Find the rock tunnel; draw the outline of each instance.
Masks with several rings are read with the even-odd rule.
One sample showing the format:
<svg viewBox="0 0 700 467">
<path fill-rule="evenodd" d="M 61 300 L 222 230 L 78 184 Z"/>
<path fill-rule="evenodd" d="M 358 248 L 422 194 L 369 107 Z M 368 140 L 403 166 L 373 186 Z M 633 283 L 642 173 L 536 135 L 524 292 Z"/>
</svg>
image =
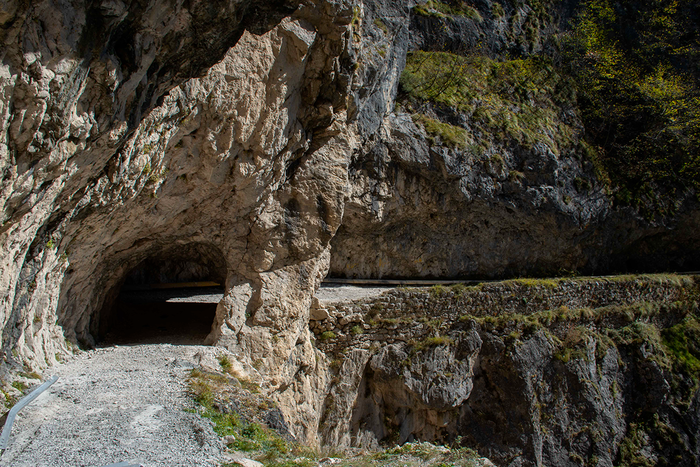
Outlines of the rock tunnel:
<svg viewBox="0 0 700 467">
<path fill-rule="evenodd" d="M 218 303 L 221 299 L 228 269 L 223 254 L 211 244 L 193 243 L 162 249 L 143 260 L 127 272 L 114 288 L 108 294 L 98 319 L 97 343 L 101 345 L 119 344 L 123 345 L 160 343 L 183 344 L 203 344 L 212 329 Z"/>
</svg>

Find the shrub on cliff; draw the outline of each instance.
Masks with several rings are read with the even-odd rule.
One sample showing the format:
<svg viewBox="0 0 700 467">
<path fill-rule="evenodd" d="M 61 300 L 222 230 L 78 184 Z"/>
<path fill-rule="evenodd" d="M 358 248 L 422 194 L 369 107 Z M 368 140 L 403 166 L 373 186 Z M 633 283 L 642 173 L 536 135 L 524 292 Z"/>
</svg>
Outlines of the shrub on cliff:
<svg viewBox="0 0 700 467">
<path fill-rule="evenodd" d="M 511 60 L 501 62 L 482 56 L 465 57 L 445 52 L 429 52 L 417 51 L 408 55 L 406 67 L 401 78 L 401 85 L 407 104 L 420 112 L 422 102 L 428 102 L 453 108 L 469 116 L 473 123 L 488 130 L 489 134 L 500 140 L 512 139 L 526 147 L 531 147 L 538 143 L 544 143 L 555 153 L 573 142 L 574 129 L 563 122 L 560 116 L 563 108 L 570 106 L 574 100 L 572 82 L 556 70 L 549 59 L 539 57 Z M 422 123 L 428 119 L 420 118 Z"/>
<path fill-rule="evenodd" d="M 584 2 L 573 32 L 566 42 L 565 60 L 578 83 L 580 104 L 587 133 L 617 190 L 617 202 L 640 206 L 652 211 L 666 213 L 673 210 L 673 204 L 667 201 L 668 194 L 673 197 L 691 188 L 700 194 L 700 92 L 698 88 L 700 48 L 698 41 L 698 3 L 691 0 L 658 1 L 654 0 L 619 1 L 607 0 L 589 0 Z"/>
</svg>

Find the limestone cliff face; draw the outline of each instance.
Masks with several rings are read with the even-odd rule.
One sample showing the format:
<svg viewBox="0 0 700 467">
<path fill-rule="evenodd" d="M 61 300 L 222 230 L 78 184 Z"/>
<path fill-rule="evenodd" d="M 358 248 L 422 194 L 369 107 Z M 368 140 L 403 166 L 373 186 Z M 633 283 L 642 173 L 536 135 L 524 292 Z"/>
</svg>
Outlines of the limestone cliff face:
<svg viewBox="0 0 700 467">
<path fill-rule="evenodd" d="M 330 378 L 326 358 L 313 347 L 308 324 L 312 295 L 326 273 L 351 276 L 495 276 L 549 272 L 562 269 L 600 270 L 612 267 L 609 257 L 635 260 L 657 255 L 659 265 L 698 264 L 698 210 L 690 200 L 677 218 L 651 223 L 630 212 L 613 209 L 592 168 L 578 157 L 575 146 L 520 145 L 490 137 L 483 127 L 443 108 L 429 110 L 435 118 L 451 119 L 488 143 L 486 151 L 476 155 L 441 144 L 410 116 L 408 107 L 394 107 L 408 50 L 438 45 L 431 24 L 413 14 L 414 3 L 377 0 L 277 1 L 36 1 L 14 0 L 0 6 L 0 37 L 4 46 L 0 68 L 0 216 L 0 319 L 3 368 L 47 368 L 73 344 L 93 346 L 128 273 L 153 258 L 198 264 L 226 288 L 208 341 L 234 350 L 249 373 L 280 401 L 295 436 L 313 444 Z M 470 34 L 489 34 L 494 56 L 518 46 L 530 8 L 509 9 L 519 20 L 460 21 L 446 33 L 452 42 L 471 44 Z M 556 117 L 580 134 L 582 130 L 574 113 L 562 108 Z M 457 375 L 476 371 L 471 363 L 457 363 L 445 357 Z M 588 190 L 577 189 L 577 180 L 588 180 Z"/>
<path fill-rule="evenodd" d="M 488 70 L 481 73 L 470 73 L 468 79 L 491 80 L 490 60 L 510 62 L 514 67 L 506 73 L 519 74 L 514 83 L 503 76 L 499 95 L 475 95 L 466 110 L 448 106 L 441 102 L 414 101 L 409 93 L 399 94 L 395 111 L 386 115 L 377 131 L 365 140 L 361 150 L 354 155 L 349 168 L 350 190 L 342 225 L 333 240 L 330 275 L 341 277 L 430 277 L 477 278 L 556 275 L 564 271 L 595 273 L 681 269 L 692 270 L 700 265 L 697 228 L 700 219 L 696 193 L 690 189 L 673 200 L 677 208 L 672 216 L 643 217 L 635 210 L 615 204 L 609 190 L 597 174 L 592 158 L 586 156 L 585 131 L 576 99 L 561 96 L 570 91 L 568 83 L 551 66 L 528 70 L 524 75 L 541 81 L 528 90 L 512 90 L 523 75 L 519 66 L 534 56 L 550 57 L 553 64 L 560 60 L 560 45 L 577 10 L 578 2 L 471 2 L 458 14 L 443 13 L 440 7 L 411 9 L 408 44 L 394 43 L 402 51 L 454 52 L 472 58 L 471 66 Z M 460 132 L 460 144 L 451 143 L 440 131 Z M 504 110 L 492 111 L 501 98 L 509 102 Z M 432 78 L 418 86 L 429 87 L 441 78 Z M 522 99 L 506 99 L 519 91 L 527 96 Z M 537 124 L 527 131 L 528 118 L 538 119 Z M 466 86 L 472 92 L 484 91 L 482 86 Z M 446 70 L 456 66 L 444 57 Z M 448 81 L 436 94 L 448 92 Z M 449 125 L 449 130 L 434 129 L 436 125 Z M 416 68 L 428 60 L 424 54 Z M 539 111 L 544 117 L 532 117 Z"/>
<path fill-rule="evenodd" d="M 314 389 L 325 385 L 324 361 L 311 346 L 307 320 L 311 297 L 328 270 L 331 239 L 341 223 L 348 184 L 347 165 L 363 134 L 373 132 L 392 104 L 405 54 L 392 50 L 389 61 L 376 48 L 397 38 L 405 43 L 407 5 L 378 5 L 387 16 L 397 18 L 390 34 L 372 42 L 362 35 L 362 19 L 376 7 L 348 2 L 136 2 L 15 2 L 6 3 L 1 10 L 3 50 L 0 161 L 2 165 L 2 262 L 0 281 L 4 368 L 23 366 L 41 368 L 52 364 L 75 343 L 94 346 L 111 311 L 111 304 L 129 272 L 150 260 L 168 260 L 195 265 L 226 286 L 208 341 L 235 350 L 253 378 L 262 382 L 286 407 L 296 436 L 313 444 L 322 395 Z"/>
<path fill-rule="evenodd" d="M 636 465 L 643 462 L 695 465 L 700 457 L 697 450 L 698 388 L 690 366 L 685 366 L 682 347 L 695 339 L 692 332 L 681 338 L 686 344 L 678 346 L 674 336 L 697 318 L 697 278 L 659 277 L 606 280 L 513 281 L 469 287 L 394 290 L 376 298 L 340 303 L 323 303 L 314 315 L 327 317 L 314 323 L 320 346 L 333 359 L 330 389 L 319 428 L 324 441 L 333 445 L 366 447 L 416 440 L 463 444 L 490 458 L 498 466 Z"/>
<path fill-rule="evenodd" d="M 284 385 L 292 393 L 304 392 L 298 386 L 323 377 L 323 371 L 298 374 L 299 366 L 315 367 L 314 352 L 309 343 L 307 321 L 309 299 L 328 268 L 328 243 L 341 221 L 347 180 L 346 162 L 355 144 L 347 120 L 348 91 L 353 78 L 350 60 L 341 60 L 353 46 L 349 30 L 353 8 L 344 4 L 312 5 L 267 1 L 265 7 L 247 2 L 99 2 L 64 4 L 21 2 L 3 7 L 3 114 L 2 343 L 6 363 L 43 367 L 67 350 L 65 339 L 91 346 L 99 336 L 99 324 L 128 272 L 147 258 L 184 250 L 204 252 L 226 262 L 222 278 L 227 290 L 209 340 L 237 349 L 248 364 L 266 357 L 260 370 L 274 388 Z"/>
</svg>

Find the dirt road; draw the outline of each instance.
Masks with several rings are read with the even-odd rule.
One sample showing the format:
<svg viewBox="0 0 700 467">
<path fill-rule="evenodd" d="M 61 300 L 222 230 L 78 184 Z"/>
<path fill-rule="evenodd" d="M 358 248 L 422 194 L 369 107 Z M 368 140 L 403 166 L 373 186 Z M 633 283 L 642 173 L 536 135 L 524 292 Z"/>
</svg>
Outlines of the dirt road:
<svg viewBox="0 0 700 467">
<path fill-rule="evenodd" d="M 70 361 L 50 369 L 47 373 L 59 375 L 59 380 L 48 390 L 23 410 L 15 422 L 7 449 L 0 458 L 0 466 L 46 466 L 95 467 L 124 462 L 149 466 L 216 466 L 224 448 L 209 421 L 185 410 L 193 406 L 186 392 L 186 379 L 189 369 L 222 350 L 209 347 L 160 344 L 110 347 L 83 353 Z"/>
</svg>

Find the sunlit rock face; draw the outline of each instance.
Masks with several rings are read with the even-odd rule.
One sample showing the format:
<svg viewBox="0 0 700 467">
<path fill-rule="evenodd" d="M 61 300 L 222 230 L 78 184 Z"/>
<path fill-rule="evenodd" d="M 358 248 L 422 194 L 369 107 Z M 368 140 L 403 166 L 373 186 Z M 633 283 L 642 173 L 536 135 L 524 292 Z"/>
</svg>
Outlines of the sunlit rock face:
<svg viewBox="0 0 700 467">
<path fill-rule="evenodd" d="M 405 55 L 405 44 L 387 58 L 377 54 L 378 43 L 391 44 L 389 35 L 369 46 L 359 34 L 364 7 L 345 2 L 257 2 L 238 1 L 196 2 L 73 2 L 10 2 L 0 13 L 3 43 L 0 160 L 3 172 L 0 289 L 2 293 L 2 343 L 6 364 L 41 368 L 52 364 L 74 344 L 93 346 L 101 339 L 100 321 L 108 315 L 126 277 L 142 264 L 180 254 L 194 270 L 214 263 L 225 291 L 207 342 L 235 349 L 248 372 L 276 395 L 291 418 L 296 436 L 314 443 L 320 392 L 325 383 L 324 361 L 311 346 L 307 320 L 311 297 L 329 268 L 330 241 L 341 223 L 348 185 L 347 166 L 363 135 L 375 130 L 392 102 Z M 406 35 L 407 6 L 385 5 L 398 18 L 392 29 L 400 39 Z"/>
<path fill-rule="evenodd" d="M 128 276 L 148 261 L 182 266 L 184 278 L 215 277 L 226 290 L 206 342 L 234 350 L 244 371 L 277 399 L 295 437 L 313 444 L 329 386 L 328 359 L 314 347 L 308 324 L 312 296 L 326 274 L 359 277 L 451 277 L 541 274 L 565 270 L 605 270 L 617 264 L 642 265 L 651 257 L 659 267 L 697 263 L 698 211 L 683 207 L 675 220 L 652 223 L 630 212 L 616 210 L 591 169 L 571 148 L 493 144 L 479 158 L 436 143 L 406 112 L 394 107 L 409 48 L 427 48 L 436 32 L 411 12 L 414 3 L 383 0 L 180 1 L 166 0 L 33 2 L 16 0 L 0 6 L 0 35 L 3 45 L 0 67 L 0 217 L 0 310 L 3 371 L 24 366 L 39 369 L 52 365 L 75 344 L 91 347 L 102 339 L 100 326 Z M 564 108 L 559 117 L 584 134 L 577 116 Z M 493 39 L 503 32 L 487 18 L 479 27 Z M 371 357 L 358 348 L 355 359 L 359 369 Z M 590 179 L 588 192 L 575 188 L 577 179 Z M 453 372 L 471 376 L 472 363 Z M 360 382 L 362 371 L 349 374 Z"/>
</svg>

